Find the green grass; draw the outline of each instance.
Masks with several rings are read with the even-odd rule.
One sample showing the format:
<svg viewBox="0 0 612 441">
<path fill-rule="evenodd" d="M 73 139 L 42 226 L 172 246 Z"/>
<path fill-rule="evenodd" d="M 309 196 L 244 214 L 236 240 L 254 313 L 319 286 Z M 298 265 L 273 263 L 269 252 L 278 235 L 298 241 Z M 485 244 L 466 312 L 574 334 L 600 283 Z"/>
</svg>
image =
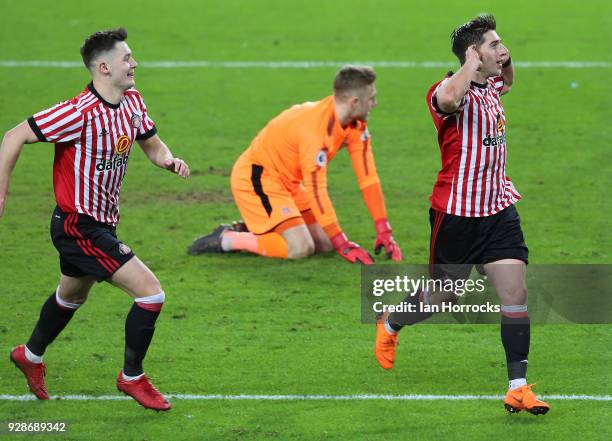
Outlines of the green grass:
<svg viewBox="0 0 612 441">
<path fill-rule="evenodd" d="M 137 81 L 162 137 L 176 154 L 188 161 L 194 174 L 187 182 L 153 167 L 139 150 L 132 155 L 122 194 L 122 220 L 117 233 L 154 270 L 168 295 L 146 366 L 161 390 L 172 394 L 502 394 L 505 384 L 504 357 L 496 325 L 419 325 L 402 334 L 395 371 L 382 372 L 371 355 L 373 327 L 360 324 L 359 270 L 331 254 L 293 263 L 243 255 L 190 257 L 183 252 L 192 238 L 238 216 L 230 196 L 228 172 L 234 161 L 262 126 L 288 105 L 329 95 L 334 69 L 138 69 Z M 497 15 L 499 32 L 517 61 L 559 60 L 610 61 L 612 9 L 608 2 L 520 1 L 497 5 L 472 1 L 440 5 L 429 2 L 359 1 L 227 1 L 219 2 L 108 2 L 86 6 L 77 1 L 17 3 L 3 6 L 0 33 L 1 60 L 78 60 L 78 47 L 85 36 L 100 28 L 125 25 L 136 60 L 451 60 L 448 36 L 454 26 L 485 9 Z M 611 439 L 610 402 L 556 401 L 546 417 L 507 416 L 495 401 L 423 402 L 333 402 L 177 401 L 169 414 L 148 413 L 131 402 L 0 402 L 0 420 L 67 420 L 70 428 L 64 439 L 166 440 L 171 439 L 506 439 Z M 611 171 L 610 69 L 533 69 L 518 69 L 515 88 L 503 101 L 508 115 L 509 174 L 524 198 L 518 205 L 532 264 L 610 263 L 611 236 L 609 232 Z M 444 75 L 444 69 L 387 69 L 378 69 L 379 104 L 369 122 L 376 159 L 395 235 L 410 263 L 426 263 L 428 258 L 428 199 L 440 161 L 435 133 L 423 98 L 429 86 Z M 5 216 L 0 219 L 1 265 L 0 354 L 28 338 L 44 300 L 57 284 L 59 263 L 47 231 L 54 202 L 51 181 L 53 147 L 45 143 L 26 146 L 13 174 Z M 51 394 L 113 395 L 114 379 L 122 363 L 123 322 L 131 301 L 126 295 L 102 283 L 45 356 Z M 611 325 L 538 325 L 533 328 L 529 376 L 542 394 L 611 395 Z M 5 131 L 34 112 L 78 93 L 88 81 L 85 69 L 0 68 L 0 131 Z M 342 225 L 351 239 L 371 248 L 375 236 L 346 154 L 340 154 L 329 166 L 330 191 Z M 0 394 L 26 394 L 21 376 L 7 361 L 0 363 Z"/>
<path fill-rule="evenodd" d="M 203 402 L 182 401 L 168 414 L 141 414 L 136 424 L 135 411 L 124 402 L 109 402 L 101 406 L 110 418 L 95 418 L 87 412 L 88 404 L 58 401 L 44 406 L 39 403 L 29 403 L 30 412 L 18 412 L 26 419 L 34 411 L 44 421 L 57 420 L 57 415 L 70 415 L 66 439 L 99 439 L 118 440 L 132 439 L 145 440 L 192 439 L 196 440 L 221 439 L 244 440 L 264 439 L 275 440 L 369 440 L 409 439 L 420 440 L 442 439 L 479 440 L 528 438 L 547 439 L 570 439 L 578 434 L 582 439 L 607 441 L 612 434 L 606 423 L 609 419 L 609 409 L 602 406 L 589 406 L 589 412 L 584 412 L 585 402 L 559 402 L 554 412 L 539 418 L 523 415 L 505 416 L 490 402 L 418 402 L 409 404 L 400 402 L 348 402 L 344 403 L 310 402 L 291 403 L 281 402 L 265 402 L 256 404 L 252 402 Z M 46 439 L 62 439 L 57 435 L 50 435 Z M 9 439 L 19 439 L 24 437 L 13 436 Z M 134 437 L 127 436 L 133 429 Z M 571 427 L 575 432 L 567 433 Z"/>
</svg>

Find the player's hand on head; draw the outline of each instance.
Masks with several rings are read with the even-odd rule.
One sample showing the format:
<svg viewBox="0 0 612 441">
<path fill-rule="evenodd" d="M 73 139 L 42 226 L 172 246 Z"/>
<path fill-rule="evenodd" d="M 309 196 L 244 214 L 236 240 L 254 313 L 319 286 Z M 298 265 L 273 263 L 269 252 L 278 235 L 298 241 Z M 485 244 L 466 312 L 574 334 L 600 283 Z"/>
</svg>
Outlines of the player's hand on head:
<svg viewBox="0 0 612 441">
<path fill-rule="evenodd" d="M 472 45 L 467 48 L 465 55 L 465 64 L 468 64 L 474 66 L 479 71 L 482 66 L 482 61 L 480 55 L 477 50 L 475 45 Z"/>
<path fill-rule="evenodd" d="M 357 244 L 349 241 L 344 233 L 339 233 L 331 239 L 331 241 L 337 252 L 346 260 L 352 263 L 357 263 L 369 265 L 374 263 L 373 257 L 364 249 Z"/>
<path fill-rule="evenodd" d="M 169 158 L 165 160 L 164 165 L 166 169 L 181 176 L 181 177 L 186 178 L 189 176 L 190 172 L 189 168 L 186 162 L 179 158 Z"/>
<path fill-rule="evenodd" d="M 510 58 L 510 54 L 509 51 L 507 47 L 501 43 L 500 43 L 502 51 L 501 58 L 502 64 L 505 64 L 508 60 Z"/>
<path fill-rule="evenodd" d="M 394 239 L 390 225 L 387 219 L 381 219 L 375 222 L 375 227 L 377 235 L 374 246 L 374 251 L 377 256 L 380 253 L 384 247 L 386 256 L 386 257 L 394 261 L 403 261 L 403 256 L 402 251 Z"/>
</svg>

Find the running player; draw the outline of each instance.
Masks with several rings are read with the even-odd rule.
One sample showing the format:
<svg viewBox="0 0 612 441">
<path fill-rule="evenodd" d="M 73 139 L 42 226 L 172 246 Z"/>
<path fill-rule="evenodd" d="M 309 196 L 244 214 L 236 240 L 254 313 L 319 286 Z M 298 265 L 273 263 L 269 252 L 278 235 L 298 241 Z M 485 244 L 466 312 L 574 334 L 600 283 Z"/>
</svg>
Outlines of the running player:
<svg viewBox="0 0 612 441">
<path fill-rule="evenodd" d="M 92 80 L 82 93 L 74 98 L 37 113 L 6 133 L 0 148 L 0 217 L 4 211 L 10 176 L 24 144 L 47 142 L 56 144 L 53 177 L 55 197 L 57 204 L 51 219 L 51 238 L 59 253 L 61 274 L 58 286 L 42 307 L 39 319 L 27 343 L 14 347 L 9 358 L 25 375 L 30 390 L 41 400 L 50 399 L 44 379 L 46 372 L 43 356 L 47 348 L 65 327 L 78 309 L 87 299 L 90 289 L 95 282 L 106 281 L 123 290 L 135 300 L 125 322 L 125 353 L 123 369 L 119 372 L 116 385 L 121 392 L 131 396 L 143 406 L 157 411 L 170 409 L 170 405 L 148 379 L 142 367 L 165 296 L 158 280 L 146 265 L 116 236 L 115 229 L 119 219 L 119 195 L 133 141 L 137 141 L 151 162 L 184 178 L 190 176 L 187 163 L 173 156 L 158 134 L 140 94 L 135 88 L 134 74 L 137 64 L 126 42 L 127 30 L 121 28 L 95 33 L 88 37 L 81 48 L 83 62 L 91 74 Z"/>
<path fill-rule="evenodd" d="M 511 412 L 528 411 L 534 414 L 545 414 L 549 409 L 548 404 L 537 399 L 526 381 L 527 362 L 530 342 L 530 323 L 527 308 L 527 291 L 525 278 L 528 253 L 515 204 L 521 197 L 506 174 L 506 117 L 500 97 L 509 91 L 514 79 L 514 70 L 509 53 L 496 32 L 496 21 L 492 15 L 482 14 L 452 32 L 452 50 L 462 65 L 457 72 L 434 84 L 427 93 L 427 101 L 438 135 L 442 164 L 431 198 L 430 220 L 431 226 L 430 259 L 433 278 L 466 279 L 475 263 L 488 277 L 501 300 L 501 339 L 506 354 L 509 388 L 504 401 L 506 409 Z M 426 319 L 432 315 L 417 308 L 415 313 L 394 313 L 382 317 L 377 326 L 375 354 L 380 365 L 387 370 L 393 367 L 398 333 L 403 327 Z M 406 302 L 431 304 L 449 300 L 441 293 L 430 293 L 425 290 L 415 297 L 407 298 Z"/>
<path fill-rule="evenodd" d="M 348 152 L 366 205 L 374 222 L 376 233 L 375 252 L 379 253 L 383 247 L 387 256 L 396 261 L 402 260 L 402 253 L 395 241 L 387 217 L 383 193 L 375 166 L 367 123 L 368 116 L 376 103 L 375 72 L 371 67 L 346 65 L 335 75 L 333 95 L 316 102 L 309 102 L 291 107 L 272 120 L 255 138 L 247 150 L 239 157 L 232 170 L 231 188 L 235 201 L 244 221 L 238 228 L 223 224 L 209 235 L 196 239 L 187 251 L 193 255 L 208 252 L 226 252 L 242 250 L 268 257 L 297 259 L 309 256 L 316 252 L 327 252 L 335 249 L 343 258 L 353 263 L 372 264 L 373 260 L 369 253 L 355 243 L 349 241 L 339 224 L 327 190 L 327 165 L 344 146 Z"/>
</svg>

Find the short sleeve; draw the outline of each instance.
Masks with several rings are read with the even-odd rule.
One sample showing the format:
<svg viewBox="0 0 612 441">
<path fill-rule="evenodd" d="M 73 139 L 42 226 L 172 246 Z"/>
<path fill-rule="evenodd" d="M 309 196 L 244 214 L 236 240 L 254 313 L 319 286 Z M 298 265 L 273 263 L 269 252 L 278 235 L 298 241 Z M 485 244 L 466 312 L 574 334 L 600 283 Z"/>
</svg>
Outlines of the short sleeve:
<svg viewBox="0 0 612 441">
<path fill-rule="evenodd" d="M 48 109 L 39 112 L 28 118 L 28 123 L 40 141 L 43 142 L 60 143 L 73 141 L 80 136 L 83 128 L 83 116 L 73 103 L 72 101 L 66 101 Z"/>
<path fill-rule="evenodd" d="M 449 78 L 447 77 L 436 85 L 430 93 L 428 100 L 428 105 L 432 114 L 435 114 L 438 118 L 442 118 L 442 119 L 460 112 L 462 111 L 467 101 L 467 93 L 462 100 L 458 108 L 455 112 L 449 113 L 443 112 L 440 108 L 437 101 L 437 93 L 439 89 Z"/>
<path fill-rule="evenodd" d="M 489 80 L 495 89 L 500 94 L 505 84 L 502 76 L 497 76 L 495 77 L 489 79 Z"/>
<path fill-rule="evenodd" d="M 136 93 L 135 98 L 137 102 L 137 106 L 139 114 L 137 112 L 133 118 L 138 118 L 141 120 L 137 122 L 137 133 L 136 140 L 145 140 L 155 135 L 157 131 L 154 121 L 150 117 L 148 113 L 147 107 L 140 93 Z"/>
</svg>

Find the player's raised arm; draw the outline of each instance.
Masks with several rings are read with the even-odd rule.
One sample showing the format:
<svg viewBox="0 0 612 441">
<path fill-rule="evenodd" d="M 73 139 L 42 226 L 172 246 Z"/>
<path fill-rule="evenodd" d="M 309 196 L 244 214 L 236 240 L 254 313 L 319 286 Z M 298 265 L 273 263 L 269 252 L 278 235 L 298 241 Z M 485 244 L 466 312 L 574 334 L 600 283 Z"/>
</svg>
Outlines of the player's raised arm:
<svg viewBox="0 0 612 441">
<path fill-rule="evenodd" d="M 181 159 L 173 156 L 170 150 L 157 134 L 156 134 L 146 139 L 137 140 L 140 146 L 150 161 L 157 166 L 168 170 L 184 178 L 188 177 L 190 173 L 187 163 Z"/>
<path fill-rule="evenodd" d="M 347 147 L 352 162 L 353 168 L 359 184 L 363 199 L 374 222 L 376 233 L 376 240 L 374 246 L 374 250 L 375 254 L 379 254 L 384 247 L 387 258 L 396 261 L 400 261 L 404 259 L 400 248 L 394 240 L 390 224 L 388 221 L 384 197 L 382 189 L 376 169 L 373 155 L 371 147 L 371 137 L 366 129 L 358 138 L 351 141 Z"/>
<path fill-rule="evenodd" d="M 504 81 L 504 85 L 501 91 L 500 90 L 500 95 L 503 95 L 509 92 L 514 82 L 514 68 L 510 54 L 507 48 L 503 44 L 502 47 L 504 51 L 502 55 L 502 64 L 501 75 Z"/>
<path fill-rule="evenodd" d="M 3 213 L 8 191 L 10 176 L 18 159 L 24 144 L 34 143 L 40 141 L 26 120 L 4 134 L 0 150 L 0 217 Z"/>
<path fill-rule="evenodd" d="M 475 74 L 482 66 L 482 62 L 478 53 L 475 45 L 468 47 L 465 53 L 465 61 L 459 70 L 453 75 L 441 84 L 435 95 L 435 99 L 440 110 L 445 113 L 453 113 L 458 110 L 465 95 L 470 87 L 473 78 Z"/>
</svg>

